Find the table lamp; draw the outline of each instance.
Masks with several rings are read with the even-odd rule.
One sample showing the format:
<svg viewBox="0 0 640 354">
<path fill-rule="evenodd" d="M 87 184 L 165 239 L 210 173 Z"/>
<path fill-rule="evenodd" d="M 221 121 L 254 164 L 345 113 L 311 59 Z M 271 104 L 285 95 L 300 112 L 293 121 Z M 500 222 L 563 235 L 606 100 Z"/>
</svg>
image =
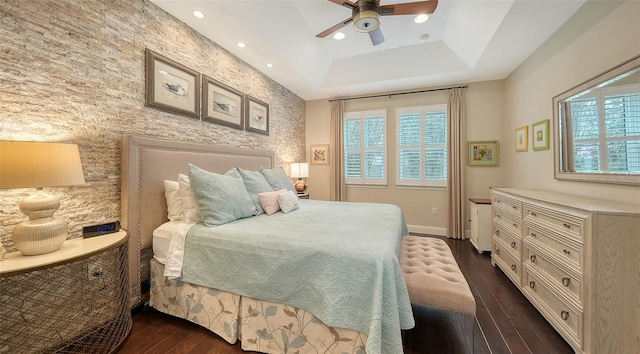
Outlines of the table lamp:
<svg viewBox="0 0 640 354">
<path fill-rule="evenodd" d="M 24 255 L 35 255 L 47 253 L 58 250 L 67 238 L 68 232 L 67 222 L 53 217 L 60 205 L 60 198 L 44 192 L 42 187 L 76 185 L 85 183 L 78 147 L 74 144 L 12 141 L 0 141 L 0 188 L 4 189 L 15 188 L 37 188 L 35 193 L 23 199 L 19 204 L 20 210 L 28 216 L 29 220 L 16 225 L 12 232 L 12 239 L 17 249 Z"/>
<path fill-rule="evenodd" d="M 309 177 L 309 163 L 292 163 L 290 166 L 291 173 L 291 177 L 298 179 L 294 183 L 295 190 L 299 193 L 304 193 L 307 188 L 307 183 L 303 178 Z"/>
</svg>

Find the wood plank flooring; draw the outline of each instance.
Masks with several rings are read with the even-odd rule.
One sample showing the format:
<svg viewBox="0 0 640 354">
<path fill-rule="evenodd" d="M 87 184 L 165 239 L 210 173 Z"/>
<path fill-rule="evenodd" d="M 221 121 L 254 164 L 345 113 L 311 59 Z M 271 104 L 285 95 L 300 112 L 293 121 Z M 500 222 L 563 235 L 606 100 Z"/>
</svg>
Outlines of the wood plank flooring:
<svg viewBox="0 0 640 354">
<path fill-rule="evenodd" d="M 572 349 L 500 270 L 490 265 L 490 254 L 478 254 L 468 241 L 446 239 L 474 295 L 477 305 L 477 317 L 470 316 L 419 305 L 413 305 L 416 327 L 402 334 L 406 354 L 431 353 L 515 353 L 551 353 L 556 354 L 573 353 Z M 232 346 L 218 336 L 199 326 L 187 321 L 163 314 L 153 309 L 146 307 L 133 316 L 133 328 L 127 340 L 118 352 L 122 354 L 135 353 L 213 353 L 220 354 L 243 353 L 239 342 Z"/>
</svg>

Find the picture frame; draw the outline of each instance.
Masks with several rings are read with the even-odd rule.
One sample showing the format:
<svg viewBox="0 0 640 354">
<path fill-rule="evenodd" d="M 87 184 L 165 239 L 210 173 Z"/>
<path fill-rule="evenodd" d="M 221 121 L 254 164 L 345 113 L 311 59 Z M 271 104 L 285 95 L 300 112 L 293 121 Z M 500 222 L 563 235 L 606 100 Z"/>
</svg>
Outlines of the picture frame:
<svg viewBox="0 0 640 354">
<path fill-rule="evenodd" d="M 494 166 L 498 165 L 499 161 L 499 146 L 498 141 L 469 141 L 469 159 L 468 164 L 471 166 L 477 165 L 478 166 Z"/>
<path fill-rule="evenodd" d="M 524 152 L 528 151 L 528 125 L 526 125 L 515 129 L 515 146 L 516 152 Z"/>
<path fill-rule="evenodd" d="M 200 120 L 200 77 L 199 73 L 179 63 L 161 55 L 147 48 L 145 51 L 145 79 L 146 77 L 145 88 L 146 93 L 145 106 L 171 113 L 183 115 Z"/>
<path fill-rule="evenodd" d="M 269 106 L 266 102 L 261 101 L 256 98 L 246 94 L 245 101 L 245 118 L 244 125 L 246 131 L 269 135 Z"/>
<path fill-rule="evenodd" d="M 310 145 L 310 152 L 311 156 L 310 157 L 311 165 L 329 165 L 329 144 L 323 144 L 321 145 Z"/>
<path fill-rule="evenodd" d="M 544 150 L 548 150 L 550 147 L 549 140 L 549 119 L 546 119 L 532 124 L 532 149 L 535 151 Z"/>
<path fill-rule="evenodd" d="M 243 93 L 203 74 L 202 85 L 203 98 L 202 111 L 202 119 L 213 123 L 241 130 L 244 130 L 244 97 Z"/>
</svg>

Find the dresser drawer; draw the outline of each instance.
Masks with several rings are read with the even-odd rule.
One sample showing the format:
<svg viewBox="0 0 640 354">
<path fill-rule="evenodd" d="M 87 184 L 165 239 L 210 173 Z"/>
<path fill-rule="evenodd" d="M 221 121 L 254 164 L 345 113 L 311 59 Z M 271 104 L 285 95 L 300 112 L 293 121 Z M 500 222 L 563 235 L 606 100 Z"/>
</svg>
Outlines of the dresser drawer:
<svg viewBox="0 0 640 354">
<path fill-rule="evenodd" d="M 492 204 L 495 208 L 503 210 L 513 214 L 516 219 L 522 219 L 522 202 L 515 199 L 510 198 L 500 194 L 494 194 L 494 199 Z"/>
<path fill-rule="evenodd" d="M 517 236 L 513 232 L 512 228 L 499 221 L 495 221 L 494 226 L 493 237 L 500 240 L 507 246 L 515 253 L 519 256 L 521 255 L 522 242 L 518 231 Z"/>
<path fill-rule="evenodd" d="M 583 242 L 582 234 L 584 229 L 584 219 L 548 209 L 541 208 L 534 205 L 525 204 L 524 205 L 524 218 L 528 221 L 551 228 L 558 228 L 561 232 L 569 237 L 573 238 L 580 242 Z"/>
<path fill-rule="evenodd" d="M 522 219 L 516 217 L 511 213 L 507 212 L 504 210 L 499 208 L 495 208 L 493 218 L 498 222 L 509 228 L 514 233 L 519 237 L 521 237 L 521 233 Z"/>
<path fill-rule="evenodd" d="M 502 241 L 494 236 L 492 244 L 492 258 L 500 267 L 511 279 L 519 287 L 521 283 L 521 263 L 519 258 L 512 254 L 508 249 L 509 247 L 504 245 Z"/>
<path fill-rule="evenodd" d="M 580 311 L 568 305 L 551 290 L 546 285 L 543 281 L 527 269 L 523 269 L 523 291 L 531 301 L 545 316 L 563 336 L 567 341 L 576 343 L 580 347 L 582 347 L 583 319 L 583 313 Z"/>
<path fill-rule="evenodd" d="M 583 266 L 582 245 L 576 242 L 550 230 L 536 227 L 526 222 L 525 227 L 525 235 L 524 239 L 531 238 L 533 242 L 542 247 L 562 262 L 575 267 L 578 271 L 582 272 Z"/>
<path fill-rule="evenodd" d="M 582 276 L 575 274 L 569 274 L 570 272 L 561 268 L 554 259 L 545 252 L 539 252 L 527 241 L 523 246 L 523 267 L 526 268 L 530 267 L 536 269 L 538 273 L 544 274 L 549 282 L 556 285 L 560 289 L 569 297 L 575 299 L 578 303 L 582 304 Z"/>
</svg>

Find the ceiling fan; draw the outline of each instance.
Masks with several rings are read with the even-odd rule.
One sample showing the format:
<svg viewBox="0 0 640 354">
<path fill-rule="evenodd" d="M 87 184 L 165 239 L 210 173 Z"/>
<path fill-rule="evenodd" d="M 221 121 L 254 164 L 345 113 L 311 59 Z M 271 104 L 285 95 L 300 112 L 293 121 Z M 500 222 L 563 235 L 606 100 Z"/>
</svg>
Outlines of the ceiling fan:
<svg viewBox="0 0 640 354">
<path fill-rule="evenodd" d="M 439 0 L 422 1 L 407 3 L 395 4 L 380 6 L 380 0 L 358 0 L 354 2 L 347 0 L 327 0 L 329 1 L 348 8 L 352 10 L 352 16 L 320 33 L 315 37 L 323 38 L 335 32 L 350 23 L 354 21 L 354 29 L 359 32 L 368 33 L 374 46 L 386 41 L 380 28 L 380 16 L 423 14 L 432 14 L 435 10 Z"/>
</svg>

